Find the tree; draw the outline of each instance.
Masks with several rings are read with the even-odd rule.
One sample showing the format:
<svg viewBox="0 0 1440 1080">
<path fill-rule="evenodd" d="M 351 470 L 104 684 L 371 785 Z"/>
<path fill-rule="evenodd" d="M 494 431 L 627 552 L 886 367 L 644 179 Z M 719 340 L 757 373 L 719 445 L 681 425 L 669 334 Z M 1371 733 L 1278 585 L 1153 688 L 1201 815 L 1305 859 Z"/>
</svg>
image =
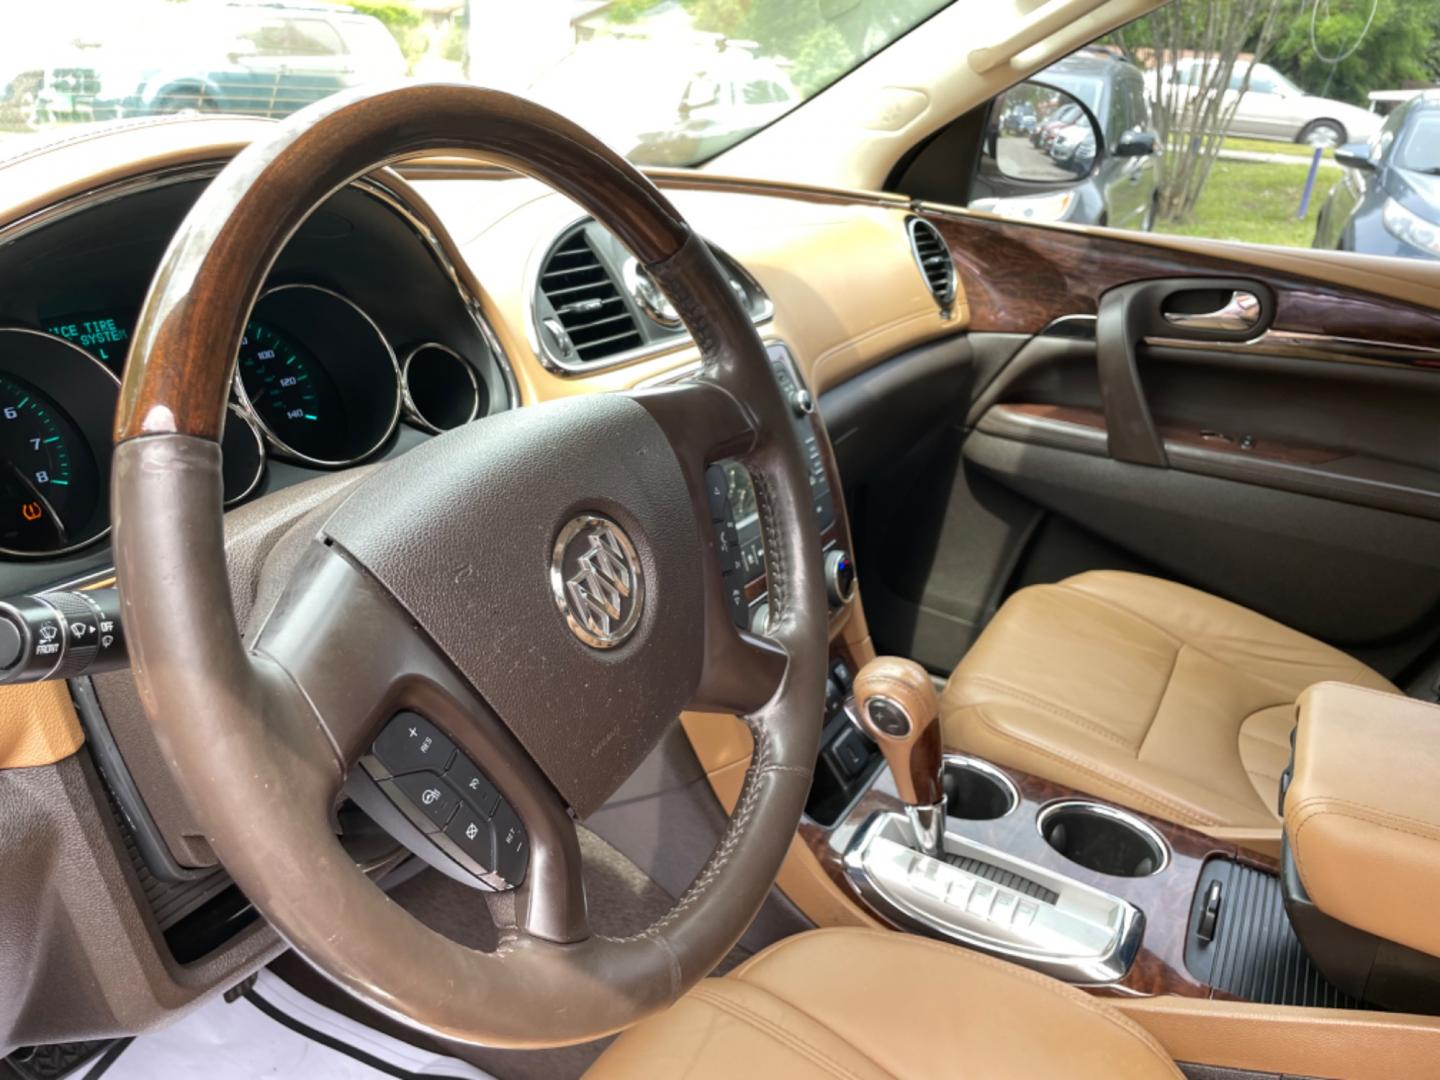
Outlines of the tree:
<svg viewBox="0 0 1440 1080">
<path fill-rule="evenodd" d="M 1158 193 L 1160 216 L 1167 220 L 1182 220 L 1190 214 L 1201 194 L 1253 68 L 1273 42 L 1283 13 L 1294 10 L 1291 0 L 1178 0 L 1116 32 L 1113 39 L 1133 61 L 1154 69 L 1148 92 L 1154 121 L 1165 152 Z M 1226 95 L 1234 75 L 1240 76 L 1239 93 Z M 1247 63 L 1239 58 L 1247 46 L 1251 55 Z"/>
<path fill-rule="evenodd" d="M 635 22 L 650 9 L 656 6 L 664 0 L 614 0 L 605 11 L 606 18 L 610 23 L 627 24 Z"/>
<path fill-rule="evenodd" d="M 1290 20 L 1277 37 L 1269 60 L 1308 92 L 1366 105 L 1369 90 L 1389 89 L 1440 81 L 1440 0 L 1319 0 L 1318 13 L 1312 3 L 1305 3 L 1296 17 Z M 1332 65 L 1326 58 L 1344 58 Z M 1310 39 L 1313 19 L 1314 42 Z M 1373 2 L 1374 18 L 1369 20 Z"/>
<path fill-rule="evenodd" d="M 409 0 L 345 0 L 345 5 L 362 14 L 370 15 L 385 25 L 399 45 L 407 63 L 412 64 L 428 50 L 428 38 L 421 28 L 423 19 L 421 12 L 412 6 Z"/>
</svg>

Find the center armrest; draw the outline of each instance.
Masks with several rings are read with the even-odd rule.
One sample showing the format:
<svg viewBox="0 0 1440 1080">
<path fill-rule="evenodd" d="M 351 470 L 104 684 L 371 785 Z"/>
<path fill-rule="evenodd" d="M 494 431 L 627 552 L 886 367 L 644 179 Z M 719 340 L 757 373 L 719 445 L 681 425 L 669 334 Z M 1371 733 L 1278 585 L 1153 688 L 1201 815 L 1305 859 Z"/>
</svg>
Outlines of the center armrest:
<svg viewBox="0 0 1440 1080">
<path fill-rule="evenodd" d="M 1284 828 L 1296 867 L 1310 899 L 1320 911 L 1345 924 L 1434 956 L 1440 956 L 1440 921 L 1435 918 L 1435 897 L 1440 895 L 1440 706 L 1341 683 L 1320 683 L 1300 695 L 1293 776 L 1284 801 Z"/>
</svg>

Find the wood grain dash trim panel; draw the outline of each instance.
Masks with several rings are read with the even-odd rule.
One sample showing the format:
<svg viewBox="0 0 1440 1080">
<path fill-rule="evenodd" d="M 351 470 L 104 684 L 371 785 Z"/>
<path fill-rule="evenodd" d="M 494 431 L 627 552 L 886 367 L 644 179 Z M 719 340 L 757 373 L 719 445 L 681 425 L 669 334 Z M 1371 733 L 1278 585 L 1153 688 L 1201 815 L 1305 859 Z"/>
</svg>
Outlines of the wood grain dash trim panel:
<svg viewBox="0 0 1440 1080">
<path fill-rule="evenodd" d="M 971 330 L 1034 333 L 1062 315 L 1097 313 L 1100 294 L 1124 282 L 1174 276 L 1252 276 L 1271 284 L 1278 296 L 1274 329 L 1342 338 L 1379 340 L 1403 345 L 1434 346 L 1440 339 L 1440 312 L 1297 275 L 1201 253 L 1183 252 L 1109 236 L 964 215 L 933 212 L 926 215 L 945 237 L 959 270 L 968 300 Z"/>
<path fill-rule="evenodd" d="M 1315 466 L 1333 462 L 1345 456 L 1341 451 L 1317 446 L 1299 446 L 1267 438 L 1256 438 L 1248 444 L 1237 442 L 1233 435 L 1197 428 L 1161 423 L 1156 428 L 1167 447 L 1188 446 L 1219 453 L 1229 453 L 1241 458 L 1255 458 L 1292 464 Z M 1004 424 L 1017 430 L 1024 430 L 1028 423 L 1041 431 L 1051 427 L 1059 433 L 1065 428 L 1077 428 L 1087 432 L 1106 433 L 1104 411 L 1094 407 L 1033 403 L 1010 403 L 992 407 L 985 416 L 993 424 Z"/>
</svg>

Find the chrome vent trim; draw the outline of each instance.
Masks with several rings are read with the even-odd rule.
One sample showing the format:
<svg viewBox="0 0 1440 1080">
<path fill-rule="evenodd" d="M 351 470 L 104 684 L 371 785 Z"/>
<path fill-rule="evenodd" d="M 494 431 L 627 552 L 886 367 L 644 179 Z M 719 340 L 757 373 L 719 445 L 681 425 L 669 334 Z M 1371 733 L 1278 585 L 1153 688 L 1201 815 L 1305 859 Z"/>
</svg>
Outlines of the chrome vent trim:
<svg viewBox="0 0 1440 1080">
<path fill-rule="evenodd" d="M 525 327 L 530 345 L 545 369 L 562 376 L 589 374 L 692 348 L 695 342 L 682 322 L 671 330 L 663 321 L 648 316 L 625 282 L 626 262 L 634 263 L 633 257 L 619 249 L 623 257 L 605 257 L 597 248 L 603 249 L 609 231 L 592 217 L 582 217 L 557 232 L 558 239 L 548 245 L 537 245 L 532 252 L 526 273 L 531 301 L 525 308 Z M 563 328 L 546 291 L 544 274 L 559 247 L 578 233 L 584 236 L 604 267 L 614 266 L 621 281 L 617 284 L 638 325 L 641 342 L 593 361 L 582 359 L 569 341 L 556 335 Z M 757 329 L 768 325 L 774 317 L 774 304 L 752 274 L 740 263 L 712 243 L 708 245 L 738 292 L 746 293 L 746 306 Z"/>
<path fill-rule="evenodd" d="M 546 257 L 539 274 L 539 290 L 554 309 L 554 318 L 544 320 L 544 330 L 559 353 L 587 366 L 642 345 L 643 339 L 635 316 L 608 268 L 588 240 L 585 227 L 581 226 L 565 234 Z"/>
<path fill-rule="evenodd" d="M 907 219 L 906 226 L 912 253 L 929 290 L 941 307 L 947 307 L 954 301 L 956 294 L 956 269 L 946 244 L 938 229 L 927 220 L 913 216 Z"/>
</svg>

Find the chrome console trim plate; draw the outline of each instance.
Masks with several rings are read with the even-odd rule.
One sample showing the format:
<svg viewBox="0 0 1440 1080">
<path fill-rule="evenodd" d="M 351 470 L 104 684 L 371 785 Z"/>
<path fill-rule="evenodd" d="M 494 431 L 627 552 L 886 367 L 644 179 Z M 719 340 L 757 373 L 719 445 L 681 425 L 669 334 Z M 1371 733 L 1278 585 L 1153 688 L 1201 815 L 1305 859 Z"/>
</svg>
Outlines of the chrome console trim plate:
<svg viewBox="0 0 1440 1080">
<path fill-rule="evenodd" d="M 908 821 L 902 814 L 884 811 L 872 815 L 848 844 L 843 860 L 847 875 L 864 898 L 898 926 L 928 936 L 957 942 L 1077 985 L 1111 984 L 1125 977 L 1140 948 L 1145 920 L 1143 912 L 1128 901 L 969 839 L 950 828 L 955 819 L 948 819 L 943 844 L 948 855 L 973 858 L 1025 878 L 1056 896 L 1054 900 L 1025 894 L 946 861 L 915 851 Z"/>
</svg>

